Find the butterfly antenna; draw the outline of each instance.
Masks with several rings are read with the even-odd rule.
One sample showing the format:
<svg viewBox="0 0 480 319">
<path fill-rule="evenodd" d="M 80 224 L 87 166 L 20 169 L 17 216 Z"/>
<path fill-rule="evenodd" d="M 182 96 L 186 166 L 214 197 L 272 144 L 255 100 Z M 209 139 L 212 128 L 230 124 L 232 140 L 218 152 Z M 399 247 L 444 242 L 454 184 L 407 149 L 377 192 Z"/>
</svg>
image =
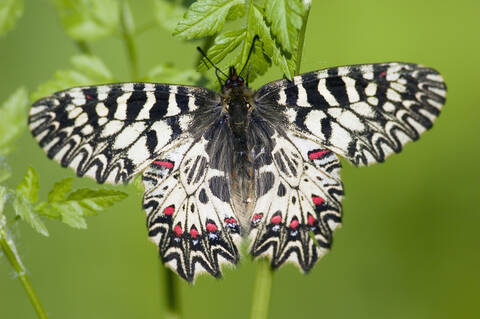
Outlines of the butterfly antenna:
<svg viewBox="0 0 480 319">
<path fill-rule="evenodd" d="M 255 42 L 260 39 L 258 35 L 255 35 L 252 42 L 251 47 L 250 47 L 246 62 L 245 63 L 242 69 L 239 74 L 240 75 L 242 74 L 249 61 L 254 48 Z"/>
<path fill-rule="evenodd" d="M 223 75 L 228 78 L 228 75 L 223 72 L 211 61 L 203 50 L 199 47 L 197 47 L 197 49 L 206 60 L 213 66 L 216 71 L 217 78 L 219 77 L 218 75 L 218 71 L 219 72 Z M 202 59 L 202 60 L 208 68 L 208 64 Z"/>
</svg>

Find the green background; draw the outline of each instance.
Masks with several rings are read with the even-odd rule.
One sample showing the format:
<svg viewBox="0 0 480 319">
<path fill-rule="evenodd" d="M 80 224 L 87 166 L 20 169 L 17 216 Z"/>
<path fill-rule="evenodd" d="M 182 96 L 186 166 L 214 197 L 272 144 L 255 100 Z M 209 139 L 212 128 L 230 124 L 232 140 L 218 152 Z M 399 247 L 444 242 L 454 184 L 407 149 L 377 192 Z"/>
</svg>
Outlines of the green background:
<svg viewBox="0 0 480 319">
<path fill-rule="evenodd" d="M 480 318 L 480 212 L 479 207 L 480 173 L 478 161 L 480 153 L 480 52 L 480 2 L 475 0 L 439 1 L 314 1 L 307 28 L 302 71 L 310 71 L 331 66 L 395 60 L 425 64 L 440 70 L 448 86 L 447 103 L 433 130 L 424 134 L 419 142 L 409 144 L 401 154 L 393 156 L 384 164 L 358 169 L 345 162 L 342 175 L 346 191 L 343 227 L 336 232 L 333 250 L 314 267 L 309 275 L 302 275 L 292 266 L 283 267 L 275 273 L 270 308 L 270 318 Z M 132 187 L 118 187 L 130 193 L 128 199 L 98 216 L 88 219 L 89 227 L 87 231 L 74 230 L 61 223 L 48 221 L 51 238 L 44 238 L 23 224 L 13 230 L 20 252 L 36 289 L 51 318 L 158 318 L 163 315 L 165 295 L 161 289 L 163 277 L 156 250 L 147 238 L 140 194 Z M 24 85 L 31 90 L 52 76 L 55 70 L 70 67 L 69 58 L 79 51 L 64 32 L 53 6 L 46 0 L 30 0 L 25 2 L 25 12 L 14 30 L 0 38 L 0 100 L 6 99 L 17 87 Z M 193 286 L 181 282 L 181 304 L 185 318 L 245 318 L 249 316 L 255 265 L 247 255 L 236 269 L 226 269 L 222 281 L 201 276 Z M 160 62 L 173 62 L 180 66 L 191 66 L 197 58 L 196 42 L 183 42 L 173 39 L 170 34 L 157 27 L 137 37 L 141 73 Z M 17 151 L 8 158 L 15 172 L 11 185 L 18 183 L 29 164 L 37 169 L 44 194 L 57 179 L 74 174 L 47 158 L 31 137 L 26 132 L 18 143 Z M 34 318 L 34 311 L 6 258 L 0 259 L 0 318 Z M 128 80 L 128 66 L 124 47 L 119 38 L 109 37 L 93 43 L 92 48 L 121 80 Z M 153 21 L 151 1 L 131 1 L 137 24 Z M 282 76 L 277 69 L 273 69 L 253 84 L 254 88 Z M 74 185 L 94 187 L 94 181 L 77 179 Z"/>
</svg>

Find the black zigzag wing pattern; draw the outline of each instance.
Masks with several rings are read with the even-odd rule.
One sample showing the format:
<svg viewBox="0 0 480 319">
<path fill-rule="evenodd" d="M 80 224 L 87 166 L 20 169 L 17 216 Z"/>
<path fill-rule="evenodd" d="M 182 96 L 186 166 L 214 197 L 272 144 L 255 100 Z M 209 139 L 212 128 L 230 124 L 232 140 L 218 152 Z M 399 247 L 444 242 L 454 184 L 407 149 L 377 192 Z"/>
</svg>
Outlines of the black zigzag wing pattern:
<svg viewBox="0 0 480 319">
<path fill-rule="evenodd" d="M 329 250 L 332 242 L 332 232 L 341 224 L 341 201 L 343 197 L 343 187 L 339 173 L 341 166 L 337 157 L 333 152 L 314 142 L 303 138 L 290 131 L 282 132 L 274 130 L 271 136 L 271 142 L 254 155 L 256 199 L 251 220 L 251 244 L 250 251 L 254 257 L 265 256 L 271 259 L 272 266 L 276 268 L 287 262 L 292 263 L 305 272 L 311 269 L 317 260 Z"/>
<path fill-rule="evenodd" d="M 187 130 L 193 116 L 200 106 L 212 106 L 220 103 L 220 96 L 212 91 L 197 87 L 144 83 L 125 83 L 96 86 L 78 87 L 59 92 L 38 101 L 31 108 L 29 118 L 29 127 L 33 135 L 50 158 L 54 159 L 64 166 L 72 167 L 79 176 L 88 176 L 100 182 L 116 183 L 125 182 L 144 168 L 173 140 Z"/>
<path fill-rule="evenodd" d="M 144 208 L 147 214 L 147 225 L 150 237 L 157 246 L 164 263 L 188 281 L 194 281 L 197 275 L 205 272 L 217 277 L 221 277 L 221 265 L 225 263 L 236 264 L 239 258 L 237 244 L 240 239 L 241 226 L 232 202 L 229 172 L 225 171 L 223 165 L 213 164 L 218 153 L 210 151 L 223 139 L 221 126 L 220 128 L 208 131 L 198 139 L 191 137 L 177 143 L 153 162 L 143 173 L 143 180 L 145 188 L 144 201 Z"/>
<path fill-rule="evenodd" d="M 403 63 L 383 63 L 338 67 L 307 73 L 294 77 L 292 81 L 282 80 L 272 82 L 262 87 L 255 95 L 256 104 L 261 108 L 272 107 L 284 112 L 291 127 L 315 139 L 326 147 L 347 158 L 358 166 L 382 162 L 391 154 L 400 152 L 407 142 L 417 140 L 422 133 L 431 128 L 445 101 L 446 86 L 438 71 L 420 65 Z"/>
</svg>

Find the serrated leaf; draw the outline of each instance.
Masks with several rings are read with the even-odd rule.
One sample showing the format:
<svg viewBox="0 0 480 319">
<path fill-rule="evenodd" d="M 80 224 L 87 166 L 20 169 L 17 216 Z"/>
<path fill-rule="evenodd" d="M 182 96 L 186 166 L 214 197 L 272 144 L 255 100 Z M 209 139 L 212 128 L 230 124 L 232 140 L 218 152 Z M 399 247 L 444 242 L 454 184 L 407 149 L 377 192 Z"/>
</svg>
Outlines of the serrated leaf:
<svg viewBox="0 0 480 319">
<path fill-rule="evenodd" d="M 11 152 L 13 148 L 13 143 L 26 128 L 26 123 L 27 109 L 29 102 L 27 92 L 24 88 L 18 88 L 0 107 L 0 156 L 4 156 Z"/>
<path fill-rule="evenodd" d="M 39 185 L 38 176 L 34 168 L 29 167 L 21 182 L 17 186 L 16 191 L 17 195 L 21 195 L 32 204 L 38 201 L 38 191 L 40 187 Z"/>
<path fill-rule="evenodd" d="M 13 207 L 17 216 L 18 216 L 24 221 L 29 224 L 32 228 L 41 234 L 45 236 L 49 236 L 48 230 L 45 225 L 41 220 L 34 210 L 30 201 L 21 193 L 17 192 L 17 196 L 15 198 L 13 202 Z"/>
<path fill-rule="evenodd" d="M 251 66 L 249 77 L 251 83 L 257 76 L 265 73 L 269 66 L 271 61 L 281 68 L 287 78 L 292 78 L 295 65 L 294 57 L 287 58 L 277 46 L 271 36 L 270 30 L 264 20 L 262 8 L 253 4 L 248 7 L 247 14 L 246 27 L 226 32 L 217 36 L 213 44 L 208 51 L 207 54 L 212 61 L 217 64 L 223 69 L 227 69 L 230 65 L 234 65 L 239 72 L 247 61 L 249 51 L 256 34 L 261 40 L 257 43 L 249 62 Z M 205 65 L 200 65 L 198 70 L 206 70 Z M 264 45 L 260 46 L 260 42 Z"/>
<path fill-rule="evenodd" d="M 58 182 L 54 184 L 54 185 L 51 191 L 49 192 L 48 197 L 48 202 L 54 202 L 65 201 L 67 197 L 67 194 L 71 191 L 72 187 L 73 178 L 65 178 Z"/>
<path fill-rule="evenodd" d="M 294 73 L 295 65 L 295 61 L 294 56 L 286 57 L 282 52 L 275 43 L 271 35 L 270 30 L 266 24 L 263 18 L 263 12 L 256 6 L 254 4 L 249 12 L 249 25 L 251 25 L 255 32 L 260 38 L 263 43 L 263 47 L 266 54 L 271 58 L 272 62 L 280 68 L 284 74 L 288 79 L 292 79 Z"/>
<path fill-rule="evenodd" d="M 191 85 L 195 84 L 199 79 L 200 81 L 201 76 L 198 72 L 192 69 L 181 70 L 176 68 L 171 65 L 167 64 L 160 64 L 153 68 L 149 73 L 145 81 L 152 82 L 168 83 L 177 84 L 187 84 Z"/>
<path fill-rule="evenodd" d="M 177 2 L 170 0 L 154 0 L 154 9 L 155 17 L 158 23 L 168 31 L 173 33 L 178 22 L 184 15 L 187 9 L 187 8 Z"/>
<path fill-rule="evenodd" d="M 95 190 L 89 189 L 83 188 L 85 189 L 79 189 L 72 193 L 67 197 L 67 201 L 74 202 L 81 206 L 83 210 L 86 215 L 95 215 L 99 212 L 119 201 L 127 197 L 126 193 L 119 191 L 107 189 L 101 189 Z"/>
<path fill-rule="evenodd" d="M 78 41 L 88 41 L 95 40 L 110 34 L 118 27 L 119 17 L 119 11 L 118 2 L 114 0 L 53 0 L 61 18 L 62 23 L 64 26 L 68 35 Z"/>
<path fill-rule="evenodd" d="M 0 35 L 2 35 L 14 27 L 18 19 L 22 16 L 23 12 L 24 6 L 23 0 L 0 0 Z"/>
<path fill-rule="evenodd" d="M 96 215 L 108 207 L 125 198 L 127 194 L 119 191 L 106 189 L 93 190 L 91 189 L 80 189 L 71 193 L 66 196 L 66 190 L 71 186 L 67 178 L 54 186 L 56 196 L 55 201 L 49 194 L 49 202 L 38 204 L 35 208 L 40 215 L 55 219 L 59 219 L 70 226 L 76 228 L 87 228 L 86 219 L 83 217 Z M 64 196 L 63 200 L 59 199 Z"/>
<path fill-rule="evenodd" d="M 232 21 L 242 17 L 245 15 L 245 5 L 244 3 L 240 3 L 231 7 L 229 11 L 226 19 L 230 21 Z"/>
<path fill-rule="evenodd" d="M 298 34 L 302 24 L 302 5 L 300 0 L 271 0 L 265 2 L 265 16 L 270 25 L 272 33 L 276 38 L 284 50 L 292 53 L 298 39 Z"/>
<path fill-rule="evenodd" d="M 198 37 L 202 37 L 212 35 L 216 33 L 222 29 L 229 14 L 230 9 L 244 3 L 244 0 L 200 0 L 193 3 L 186 12 L 183 19 L 178 23 L 173 34 L 178 37 L 184 39 L 190 39 Z M 234 10 L 238 12 L 238 8 Z"/>
<path fill-rule="evenodd" d="M 55 92 L 71 87 L 96 84 L 111 82 L 114 82 L 113 76 L 100 58 L 88 55 L 78 55 L 71 58 L 74 69 L 68 70 L 62 70 L 56 71 L 52 79 L 38 86 L 31 96 L 32 100 L 36 100 L 49 95 Z"/>
</svg>

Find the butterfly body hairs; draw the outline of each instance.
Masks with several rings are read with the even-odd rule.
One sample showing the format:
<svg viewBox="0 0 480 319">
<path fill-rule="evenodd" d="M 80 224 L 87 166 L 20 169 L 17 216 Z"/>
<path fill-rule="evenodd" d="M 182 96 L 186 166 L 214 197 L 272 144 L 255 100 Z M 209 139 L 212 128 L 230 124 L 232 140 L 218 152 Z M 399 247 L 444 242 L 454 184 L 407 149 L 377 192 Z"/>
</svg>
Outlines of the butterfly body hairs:
<svg viewBox="0 0 480 319">
<path fill-rule="evenodd" d="M 343 188 L 339 173 L 341 167 L 338 154 L 359 167 L 384 161 L 391 154 L 400 152 L 407 142 L 417 140 L 422 133 L 431 128 L 445 101 L 446 87 L 438 71 L 415 64 L 393 62 L 337 67 L 311 72 L 266 84 L 256 91 L 252 91 L 232 66 L 219 93 L 200 87 L 151 83 L 126 83 L 70 88 L 35 102 L 30 111 L 28 128 L 49 157 L 75 170 L 78 176 L 88 176 L 100 183 L 124 183 L 141 173 L 145 189 L 143 200 L 149 236 L 157 246 L 163 262 L 188 281 L 192 281 L 203 271 L 220 278 L 222 263 L 236 264 L 239 259 L 239 242 L 250 239 L 250 253 L 255 257 L 267 256 L 275 269 L 289 261 L 306 273 L 331 247 L 333 231 L 341 224 Z"/>
</svg>

